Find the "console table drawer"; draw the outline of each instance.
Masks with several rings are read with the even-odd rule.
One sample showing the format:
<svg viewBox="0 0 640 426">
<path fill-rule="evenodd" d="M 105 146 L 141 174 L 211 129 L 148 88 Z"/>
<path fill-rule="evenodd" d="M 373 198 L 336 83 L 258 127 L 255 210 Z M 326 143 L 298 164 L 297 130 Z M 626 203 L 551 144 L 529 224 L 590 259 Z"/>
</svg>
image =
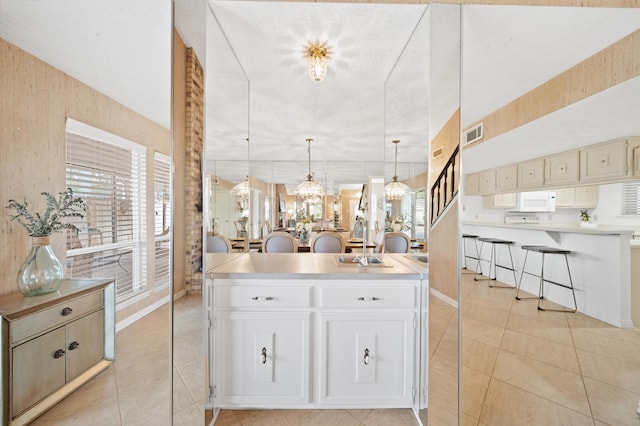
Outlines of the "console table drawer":
<svg viewBox="0 0 640 426">
<path fill-rule="evenodd" d="M 95 292 L 76 298 L 13 321 L 11 328 L 11 343 L 13 344 L 47 330 L 71 321 L 103 306 L 103 292 Z"/>
</svg>

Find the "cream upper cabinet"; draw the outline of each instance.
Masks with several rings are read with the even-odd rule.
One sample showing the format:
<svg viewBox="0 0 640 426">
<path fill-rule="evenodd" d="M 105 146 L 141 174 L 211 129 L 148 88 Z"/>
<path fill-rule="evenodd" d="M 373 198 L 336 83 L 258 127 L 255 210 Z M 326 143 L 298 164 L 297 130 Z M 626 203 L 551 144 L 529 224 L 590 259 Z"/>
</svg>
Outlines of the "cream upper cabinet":
<svg viewBox="0 0 640 426">
<path fill-rule="evenodd" d="M 492 170 L 487 170 L 479 173 L 479 182 L 478 186 L 479 190 L 479 194 L 493 194 L 496 190 L 496 181 L 495 177 L 496 173 L 495 169 L 490 169 Z"/>
<path fill-rule="evenodd" d="M 536 159 L 520 163 L 517 164 L 518 172 L 518 189 L 526 189 L 541 188 L 544 184 L 544 159 Z"/>
<path fill-rule="evenodd" d="M 465 195 L 479 195 L 479 173 L 474 173 L 465 175 L 465 182 L 464 186 L 465 190 Z"/>
<path fill-rule="evenodd" d="M 575 206 L 575 188 L 571 187 L 572 188 L 561 188 L 555 190 L 556 196 L 556 208 L 570 208 Z"/>
<path fill-rule="evenodd" d="M 589 181 L 601 181 L 626 177 L 626 139 L 622 139 L 616 141 L 600 144 L 586 148 L 580 150 L 580 179 L 582 182 Z"/>
<path fill-rule="evenodd" d="M 503 167 L 496 169 L 496 190 L 500 192 L 505 191 L 515 191 L 517 188 L 517 173 L 518 175 L 517 165 L 514 164 Z"/>
<path fill-rule="evenodd" d="M 551 156 L 545 158 L 545 176 L 547 185 L 561 185 L 578 183 L 580 175 L 579 174 L 579 151 L 577 150 L 566 152 Z"/>
<path fill-rule="evenodd" d="M 640 177 L 640 147 L 635 147 L 632 152 L 633 160 L 633 175 L 637 177 Z"/>
</svg>

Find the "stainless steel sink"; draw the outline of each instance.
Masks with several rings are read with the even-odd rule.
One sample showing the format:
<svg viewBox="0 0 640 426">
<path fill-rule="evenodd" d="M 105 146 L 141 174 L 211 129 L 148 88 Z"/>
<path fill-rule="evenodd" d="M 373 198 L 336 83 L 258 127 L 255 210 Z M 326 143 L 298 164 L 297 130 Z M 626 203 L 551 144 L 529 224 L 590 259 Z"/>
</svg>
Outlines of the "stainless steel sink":
<svg viewBox="0 0 640 426">
<path fill-rule="evenodd" d="M 428 255 L 426 254 L 420 254 L 422 255 L 414 254 L 409 254 L 411 255 L 406 255 L 404 256 L 408 258 L 425 264 L 428 264 Z"/>
<path fill-rule="evenodd" d="M 337 265 L 342 266 L 370 267 L 389 267 L 392 265 L 387 265 L 380 257 L 376 256 L 366 256 L 367 260 L 367 266 L 363 266 L 357 259 L 361 256 L 353 255 L 340 255 L 335 257 Z"/>
</svg>

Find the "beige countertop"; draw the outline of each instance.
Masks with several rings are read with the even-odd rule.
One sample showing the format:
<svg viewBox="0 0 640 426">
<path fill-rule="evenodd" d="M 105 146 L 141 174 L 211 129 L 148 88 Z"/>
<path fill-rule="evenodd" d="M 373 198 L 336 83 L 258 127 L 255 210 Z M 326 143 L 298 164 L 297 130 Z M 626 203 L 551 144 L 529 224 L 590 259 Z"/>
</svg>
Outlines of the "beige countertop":
<svg viewBox="0 0 640 426">
<path fill-rule="evenodd" d="M 373 266 L 363 267 L 357 264 L 339 265 L 336 260 L 336 256 L 355 256 L 353 254 L 297 253 L 265 253 L 249 252 L 232 258 L 216 268 L 207 268 L 207 273 L 215 278 L 272 279 L 354 279 L 358 280 L 397 279 L 419 279 L 425 276 L 424 269 L 411 264 L 414 260 L 407 259 L 404 263 L 398 259 L 396 254 L 374 254 L 381 258 L 386 266 Z"/>
<path fill-rule="evenodd" d="M 600 235 L 620 235 L 629 234 L 630 237 L 634 234 L 640 234 L 640 227 L 629 226 L 597 224 L 596 228 L 584 228 L 576 224 L 545 223 L 539 224 L 512 224 L 489 222 L 465 222 L 464 225 L 479 226 L 485 226 L 517 229 L 542 231 Z"/>
</svg>

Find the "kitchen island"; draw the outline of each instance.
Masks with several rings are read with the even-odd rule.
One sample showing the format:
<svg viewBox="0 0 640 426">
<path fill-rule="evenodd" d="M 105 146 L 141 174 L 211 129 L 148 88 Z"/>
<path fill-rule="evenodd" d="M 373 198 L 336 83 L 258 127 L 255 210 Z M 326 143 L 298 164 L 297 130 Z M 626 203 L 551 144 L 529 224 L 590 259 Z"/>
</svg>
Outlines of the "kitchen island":
<svg viewBox="0 0 640 426">
<path fill-rule="evenodd" d="M 423 286 L 427 282 L 426 268 L 412 268 L 410 260 L 402 261 L 400 255 L 374 255 L 382 262 L 363 266 L 352 262 L 354 255 L 310 253 L 300 254 L 265 253 L 246 253 L 208 271 L 211 298 L 207 298 L 207 312 L 212 324 L 209 337 L 211 370 L 209 380 L 214 408 L 412 408 L 417 412 L 419 388 L 426 388 L 426 379 L 420 386 L 420 337 L 426 331 L 421 320 Z"/>
<path fill-rule="evenodd" d="M 632 327 L 631 314 L 631 280 L 630 241 L 637 230 L 633 227 L 599 225 L 594 228 L 586 228 L 571 224 L 514 224 L 467 222 L 463 224 L 463 232 L 481 237 L 491 237 L 514 241 L 512 249 L 517 278 L 520 279 L 525 253 L 520 247 L 524 245 L 540 245 L 560 248 L 572 251 L 568 258 L 569 264 L 577 298 L 578 311 L 619 327 Z M 560 282 L 568 282 L 566 268 L 562 256 L 549 256 L 545 263 L 545 277 Z M 545 298 L 565 306 L 573 306 L 570 291 L 550 284 L 545 289 Z M 522 289 L 533 294 L 538 294 L 539 278 L 524 274 L 521 285 Z M 540 274 L 540 256 L 531 253 L 527 260 L 526 271 Z M 499 272 L 498 280 L 514 286 L 513 273 Z M 500 250 L 497 254 L 499 264 L 508 264 L 508 252 Z M 488 259 L 488 251 L 486 247 L 482 257 Z M 528 303 L 526 300 L 517 303 Z M 483 266 L 486 271 L 486 261 Z"/>
</svg>

